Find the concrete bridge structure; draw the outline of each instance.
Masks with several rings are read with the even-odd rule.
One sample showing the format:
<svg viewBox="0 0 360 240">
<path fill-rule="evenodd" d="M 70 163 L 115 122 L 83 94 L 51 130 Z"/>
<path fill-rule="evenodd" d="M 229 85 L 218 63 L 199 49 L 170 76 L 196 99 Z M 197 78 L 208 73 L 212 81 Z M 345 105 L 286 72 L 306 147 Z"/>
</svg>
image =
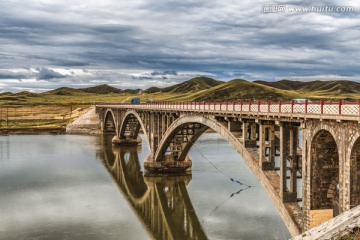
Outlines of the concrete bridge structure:
<svg viewBox="0 0 360 240">
<path fill-rule="evenodd" d="M 95 108 L 100 118 L 102 133 L 114 135 L 114 142 L 125 146 L 139 143 L 138 135 L 141 129 L 144 134 L 151 153 L 144 163 L 147 170 L 164 172 L 191 169 L 191 161 L 187 155 L 195 141 L 209 128 L 218 133 L 230 143 L 246 162 L 263 186 L 271 198 L 292 235 L 297 235 L 330 219 L 339 214 L 360 204 L 360 102 L 313 102 L 297 103 L 291 102 L 192 102 L 104 105 L 99 105 Z"/>
</svg>

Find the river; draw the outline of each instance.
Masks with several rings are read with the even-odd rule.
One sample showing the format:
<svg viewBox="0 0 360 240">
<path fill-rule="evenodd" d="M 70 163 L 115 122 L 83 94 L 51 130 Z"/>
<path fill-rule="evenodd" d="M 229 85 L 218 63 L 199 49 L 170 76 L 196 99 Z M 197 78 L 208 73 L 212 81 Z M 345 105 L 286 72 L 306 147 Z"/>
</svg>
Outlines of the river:
<svg viewBox="0 0 360 240">
<path fill-rule="evenodd" d="M 289 239 L 290 234 L 265 191 L 245 163 L 232 147 L 216 133 L 205 133 L 196 143 L 191 150 L 189 155 L 193 162 L 192 175 L 170 177 L 143 174 L 143 161 L 149 153 L 145 140 L 139 147 L 113 147 L 106 136 L 77 136 L 73 135 L 41 136 L 0 136 L 0 239 L 132 239 L 136 240 L 169 238 L 184 239 Z"/>
</svg>

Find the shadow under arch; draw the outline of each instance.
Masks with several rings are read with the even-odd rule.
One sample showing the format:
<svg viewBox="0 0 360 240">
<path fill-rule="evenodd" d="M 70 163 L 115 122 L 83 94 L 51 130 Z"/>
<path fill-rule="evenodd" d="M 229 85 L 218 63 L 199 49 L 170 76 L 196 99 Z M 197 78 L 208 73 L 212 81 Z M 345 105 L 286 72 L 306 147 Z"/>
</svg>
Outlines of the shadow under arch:
<svg viewBox="0 0 360 240">
<path fill-rule="evenodd" d="M 176 145 L 180 137 L 187 141 L 181 141 L 180 145 L 175 147 L 175 151 L 172 153 L 176 155 L 175 160 L 179 161 L 183 161 L 186 157 L 191 148 L 198 138 L 209 128 L 213 130 L 222 136 L 226 140 L 240 153 L 242 153 L 243 147 L 240 142 L 236 137 L 236 136 L 229 131 L 228 128 L 223 125 L 219 122 L 217 120 L 198 115 L 194 115 L 188 116 L 181 117 L 174 121 L 169 127 L 163 137 L 156 152 L 155 157 L 155 161 L 162 161 L 167 152 L 171 151 L 174 147 L 169 145 Z"/>
<path fill-rule="evenodd" d="M 131 139 L 137 139 L 138 137 L 139 132 L 142 128 L 142 131 L 145 137 L 145 139 L 147 143 L 148 149 L 151 151 L 149 139 L 148 135 L 147 130 L 140 116 L 136 111 L 132 110 L 127 110 L 120 125 L 118 133 L 119 133 L 119 138 L 122 139 L 130 138 Z"/>
<path fill-rule="evenodd" d="M 103 131 L 105 134 L 109 133 L 113 134 L 117 134 L 117 126 L 116 126 L 114 114 L 112 110 L 107 110 L 105 114 L 104 120 Z"/>
<path fill-rule="evenodd" d="M 103 160 L 104 165 L 116 183 L 119 189 L 124 195 L 132 209 L 153 239 L 207 239 L 205 232 L 204 232 L 195 212 L 186 188 L 186 186 L 191 180 L 191 175 L 165 176 L 143 176 L 138 156 L 137 147 L 119 147 L 111 145 L 111 138 L 105 141 Z"/>
<path fill-rule="evenodd" d="M 356 206 L 360 205 L 360 137 L 358 137 L 354 144 L 353 144 L 350 156 L 350 204 L 350 208 L 356 207 Z"/>
<path fill-rule="evenodd" d="M 310 202 L 310 210 L 328 210 L 333 211 L 333 216 L 338 215 L 338 211 L 339 191 L 338 187 L 339 177 L 339 156 L 337 143 L 332 133 L 324 129 L 320 129 L 314 136 L 311 141 L 310 160 L 310 165 L 311 169 L 310 174 L 310 193 L 311 197 Z"/>
</svg>

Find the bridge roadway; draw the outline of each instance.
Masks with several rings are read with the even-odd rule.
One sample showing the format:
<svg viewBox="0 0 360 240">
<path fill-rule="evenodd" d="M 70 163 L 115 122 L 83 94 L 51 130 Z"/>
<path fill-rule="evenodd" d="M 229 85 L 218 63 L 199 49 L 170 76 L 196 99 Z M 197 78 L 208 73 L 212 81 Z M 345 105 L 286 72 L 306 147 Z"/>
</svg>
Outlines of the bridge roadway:
<svg viewBox="0 0 360 240">
<path fill-rule="evenodd" d="M 193 144 L 206 130 L 211 129 L 217 132 L 229 142 L 242 157 L 259 180 L 271 198 L 292 235 L 296 235 L 320 224 L 347 210 L 360 204 L 360 102 L 321 102 L 300 103 L 288 102 L 197 102 L 102 105 L 95 106 L 101 122 L 101 128 L 104 134 L 114 134 L 113 143 L 124 145 L 133 145 L 140 141 L 138 136 L 139 130 L 143 131 L 151 153 L 143 165 L 147 171 L 164 172 L 191 170 L 191 161 L 187 155 Z"/>
</svg>

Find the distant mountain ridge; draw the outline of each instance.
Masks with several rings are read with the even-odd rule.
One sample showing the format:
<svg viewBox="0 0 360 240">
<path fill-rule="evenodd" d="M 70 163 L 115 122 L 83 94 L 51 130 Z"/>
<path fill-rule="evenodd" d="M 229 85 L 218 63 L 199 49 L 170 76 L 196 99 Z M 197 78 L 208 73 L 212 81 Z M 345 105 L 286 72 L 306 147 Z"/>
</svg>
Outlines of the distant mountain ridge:
<svg viewBox="0 0 360 240">
<path fill-rule="evenodd" d="M 206 77 L 196 77 L 194 78 L 184 82 L 167 87 L 163 88 L 155 87 L 151 87 L 145 90 L 145 92 L 150 93 L 164 92 L 165 93 L 189 93 L 203 90 L 211 88 L 219 85 L 225 82 Z"/>
<path fill-rule="evenodd" d="M 272 82 L 262 81 L 257 81 L 253 82 L 283 90 L 307 91 L 315 92 L 318 91 L 325 91 L 331 93 L 349 93 L 360 92 L 360 83 L 352 81 L 344 80 L 340 80 L 322 81 L 318 80 L 306 82 L 299 81 L 285 80 L 281 80 L 276 82 Z"/>
<path fill-rule="evenodd" d="M 59 101 L 69 101 L 65 99 L 74 99 L 74 101 L 82 101 L 82 99 L 99 99 L 103 102 L 109 101 L 113 101 L 117 102 L 117 99 L 129 101 L 132 97 L 140 97 L 142 101 L 149 101 L 149 99 L 153 99 L 157 101 L 213 101 L 226 100 L 230 101 L 237 100 L 270 100 L 274 101 L 285 100 L 290 100 L 295 98 L 320 99 L 338 99 L 355 100 L 360 99 L 360 83 L 346 80 L 317 81 L 302 81 L 282 80 L 274 82 L 270 82 L 259 80 L 253 82 L 242 79 L 236 79 L 226 82 L 220 81 L 206 77 L 198 77 L 165 88 L 151 87 L 145 90 L 139 89 L 127 89 L 123 90 L 107 84 L 84 88 L 78 88 L 62 87 L 42 93 L 34 93 L 25 91 L 17 93 L 6 92 L 0 93 L 0 101 L 6 102 L 10 104 L 29 101 L 36 102 Z"/>
<path fill-rule="evenodd" d="M 107 84 L 101 84 L 103 85 L 98 85 L 93 87 L 83 88 L 78 90 L 81 90 L 88 93 L 104 94 L 115 93 L 121 93 L 124 91 L 122 90 L 117 88 L 109 85 Z"/>
</svg>

